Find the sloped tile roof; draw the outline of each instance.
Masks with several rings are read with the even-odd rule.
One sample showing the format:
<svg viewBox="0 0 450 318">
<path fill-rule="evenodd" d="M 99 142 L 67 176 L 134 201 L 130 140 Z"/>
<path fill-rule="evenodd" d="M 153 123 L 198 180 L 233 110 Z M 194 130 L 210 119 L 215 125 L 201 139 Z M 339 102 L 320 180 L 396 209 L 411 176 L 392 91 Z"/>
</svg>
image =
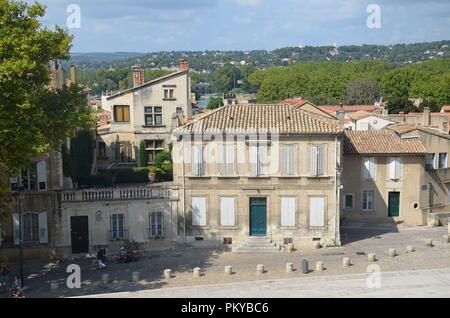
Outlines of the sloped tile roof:
<svg viewBox="0 0 450 318">
<path fill-rule="evenodd" d="M 394 131 L 400 135 L 402 135 L 406 133 L 408 133 L 417 129 L 417 125 L 416 124 L 408 123 L 399 123 L 391 125 L 390 125 L 385 128 L 388 129 L 389 129 Z"/>
<path fill-rule="evenodd" d="M 349 117 L 353 120 L 358 120 L 366 118 L 372 116 L 372 114 L 364 110 L 360 110 L 350 114 Z"/>
<path fill-rule="evenodd" d="M 401 138 L 395 131 L 385 129 L 387 130 L 369 131 L 347 131 L 344 140 L 344 152 L 348 154 L 380 154 L 378 155 L 387 154 L 424 154 L 427 152 L 425 148 L 418 138 Z"/>
<path fill-rule="evenodd" d="M 240 132 L 252 132 L 277 131 L 281 134 L 304 134 L 308 135 L 323 134 L 337 134 L 342 133 L 342 129 L 339 128 L 337 122 L 324 119 L 322 116 L 313 114 L 290 105 L 282 104 L 245 104 L 241 105 L 228 105 L 218 109 L 175 130 L 173 134 L 202 133 L 206 131 L 223 132 L 229 131 Z"/>
</svg>

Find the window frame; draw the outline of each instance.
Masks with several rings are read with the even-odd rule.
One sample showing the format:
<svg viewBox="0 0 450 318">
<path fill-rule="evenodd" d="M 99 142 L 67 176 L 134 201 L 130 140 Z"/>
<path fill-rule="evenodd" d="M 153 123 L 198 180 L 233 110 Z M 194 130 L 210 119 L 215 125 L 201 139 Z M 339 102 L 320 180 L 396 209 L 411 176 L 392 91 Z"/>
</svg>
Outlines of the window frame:
<svg viewBox="0 0 450 318">
<path fill-rule="evenodd" d="M 113 112 L 114 122 L 117 123 L 130 123 L 131 121 L 130 105 L 114 105 L 113 108 Z M 121 114 L 122 120 L 119 120 L 118 115 L 119 113 L 119 109 L 121 109 Z M 126 120 L 126 114 L 128 114 L 128 120 Z M 124 111 L 127 110 L 127 112 Z"/>
<path fill-rule="evenodd" d="M 374 212 L 375 210 L 375 190 L 368 189 L 366 190 L 362 190 L 362 199 L 361 203 L 362 205 L 362 209 L 360 209 L 364 212 Z M 367 193 L 372 193 L 372 198 L 371 196 L 372 202 L 372 206 L 370 209 L 367 205 L 367 207 L 364 207 L 364 202 L 366 201 L 368 206 L 369 200 L 369 195 L 365 201 L 365 194 Z"/>
<path fill-rule="evenodd" d="M 355 202 L 355 195 L 352 193 L 346 193 L 345 195 L 344 193 L 343 204 L 343 209 L 346 210 L 350 210 L 348 211 L 354 210 Z M 351 207 L 347 206 L 347 197 L 351 197 Z"/>
<path fill-rule="evenodd" d="M 110 237 L 111 241 L 121 241 L 125 240 L 125 231 L 126 233 L 125 224 L 125 213 L 111 213 L 110 230 Z M 120 231 L 120 224 L 119 220 L 123 221 L 122 222 L 122 231 Z M 121 236 L 115 234 L 122 234 Z M 115 228 L 117 225 L 117 229 Z M 121 218 L 118 217 L 121 216 Z"/>
<path fill-rule="evenodd" d="M 236 229 L 237 227 L 237 197 L 235 196 L 228 196 L 224 195 L 226 196 L 219 196 L 219 228 L 224 229 Z M 233 200 L 233 220 L 234 220 L 233 224 L 223 224 L 222 221 L 223 220 L 222 215 L 223 210 L 222 209 L 222 199 L 226 199 Z"/>
<path fill-rule="evenodd" d="M 284 196 L 280 196 L 279 204 L 280 214 L 279 212 L 280 218 L 280 228 L 283 229 L 293 229 L 297 228 L 298 221 L 297 217 L 298 213 L 298 200 L 297 196 L 286 196 L 282 195 Z M 294 224 L 283 224 L 283 219 L 287 219 L 283 217 L 283 200 L 287 200 L 285 199 L 294 200 L 294 207 L 293 216 Z M 292 210 L 287 212 L 292 213 Z"/>
<path fill-rule="evenodd" d="M 438 164 L 437 169 L 444 169 L 448 168 L 448 153 L 439 153 L 438 156 L 438 160 L 437 158 Z M 445 155 L 445 162 L 441 167 L 441 156 L 444 155 Z"/>
<path fill-rule="evenodd" d="M 150 223 L 149 231 L 149 235 L 150 239 L 161 239 L 165 238 L 165 216 L 163 211 L 154 211 L 149 213 L 149 225 Z M 155 227 L 154 220 L 154 216 L 157 216 L 156 219 L 156 225 Z M 158 220 L 158 215 L 159 217 L 160 215 L 160 220 Z"/>
</svg>

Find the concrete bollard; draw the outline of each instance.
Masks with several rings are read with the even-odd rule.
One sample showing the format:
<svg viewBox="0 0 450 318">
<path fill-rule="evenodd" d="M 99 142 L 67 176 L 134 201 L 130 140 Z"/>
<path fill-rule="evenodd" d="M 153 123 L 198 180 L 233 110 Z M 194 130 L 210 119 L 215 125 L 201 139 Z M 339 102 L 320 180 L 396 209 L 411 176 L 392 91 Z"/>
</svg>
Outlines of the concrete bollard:
<svg viewBox="0 0 450 318">
<path fill-rule="evenodd" d="M 106 284 L 108 283 L 110 278 L 109 274 L 102 274 L 102 277 L 101 278 L 103 283 Z"/>
<path fill-rule="evenodd" d="M 320 241 L 314 241 L 313 243 L 313 247 L 316 249 L 320 249 L 321 248 L 321 244 Z"/>
<path fill-rule="evenodd" d="M 391 257 L 396 257 L 397 255 L 396 249 L 394 248 L 389 248 L 388 251 L 388 256 Z"/>
<path fill-rule="evenodd" d="M 290 273 L 293 272 L 293 268 L 294 264 L 292 263 L 287 263 L 286 266 L 286 273 Z"/>
<path fill-rule="evenodd" d="M 134 272 L 132 272 L 132 281 L 135 282 L 139 281 L 140 273 L 136 271 Z"/>
<path fill-rule="evenodd" d="M 346 267 L 350 267 L 351 263 L 351 259 L 349 258 L 343 258 L 343 266 Z"/>
<path fill-rule="evenodd" d="M 287 251 L 291 253 L 294 251 L 294 245 L 293 243 L 289 243 L 287 246 Z"/>
<path fill-rule="evenodd" d="M 445 244 L 450 242 L 450 238 L 449 235 L 443 235 L 442 238 L 442 243 L 446 243 Z"/>
<path fill-rule="evenodd" d="M 425 246 L 429 247 L 433 247 L 433 240 L 431 239 L 426 239 L 425 242 Z"/>
<path fill-rule="evenodd" d="M 201 268 L 194 268 L 194 276 L 195 278 L 199 278 L 201 275 Z"/>
<path fill-rule="evenodd" d="M 166 279 L 170 279 L 172 277 L 172 273 L 171 269 L 165 269 L 164 272 L 164 278 Z"/>
<path fill-rule="evenodd" d="M 407 253 L 411 253 L 415 252 L 415 248 L 412 246 L 407 246 L 406 249 Z"/>
<path fill-rule="evenodd" d="M 51 290 L 55 290 L 59 288 L 59 282 L 56 280 L 54 280 L 50 282 L 50 286 Z"/>
<path fill-rule="evenodd" d="M 264 274 L 265 272 L 265 268 L 263 264 L 258 264 L 257 267 L 257 274 Z"/>
<path fill-rule="evenodd" d="M 225 275 L 232 275 L 232 266 L 225 266 Z"/>
<path fill-rule="evenodd" d="M 320 261 L 316 262 L 316 271 L 319 272 L 323 271 L 324 269 L 324 263 Z"/>
<path fill-rule="evenodd" d="M 375 262 L 376 260 L 376 255 L 374 253 L 370 253 L 369 255 L 368 253 L 368 261 L 371 262 Z"/>
</svg>

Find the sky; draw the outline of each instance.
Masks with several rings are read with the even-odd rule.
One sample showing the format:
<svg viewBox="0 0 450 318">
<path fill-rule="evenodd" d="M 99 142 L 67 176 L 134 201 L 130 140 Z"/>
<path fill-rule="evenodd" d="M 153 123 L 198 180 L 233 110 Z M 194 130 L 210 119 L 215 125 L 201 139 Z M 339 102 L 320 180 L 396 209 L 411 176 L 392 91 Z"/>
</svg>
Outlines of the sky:
<svg viewBox="0 0 450 318">
<path fill-rule="evenodd" d="M 37 0 L 47 6 L 47 13 L 42 22 L 51 29 L 56 24 L 67 28 L 75 36 L 72 52 L 147 52 L 181 50 L 235 50 L 272 49 L 290 46 L 309 45 L 315 46 L 335 44 L 340 45 L 415 43 L 450 39 L 450 0 Z M 368 28 L 367 19 L 375 12 L 366 10 L 370 4 L 376 4 L 380 10 L 380 28 Z M 79 15 L 68 6 L 75 4 L 79 10 Z"/>
</svg>

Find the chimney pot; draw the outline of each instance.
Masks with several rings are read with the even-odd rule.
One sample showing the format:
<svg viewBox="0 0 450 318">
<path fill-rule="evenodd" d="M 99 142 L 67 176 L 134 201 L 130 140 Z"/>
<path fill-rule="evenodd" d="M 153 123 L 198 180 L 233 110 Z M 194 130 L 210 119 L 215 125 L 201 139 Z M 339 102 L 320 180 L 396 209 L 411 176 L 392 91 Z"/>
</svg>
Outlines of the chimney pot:
<svg viewBox="0 0 450 318">
<path fill-rule="evenodd" d="M 133 70 L 133 86 L 136 87 L 145 84 L 145 73 L 144 69 L 138 68 L 134 69 Z"/>
</svg>

